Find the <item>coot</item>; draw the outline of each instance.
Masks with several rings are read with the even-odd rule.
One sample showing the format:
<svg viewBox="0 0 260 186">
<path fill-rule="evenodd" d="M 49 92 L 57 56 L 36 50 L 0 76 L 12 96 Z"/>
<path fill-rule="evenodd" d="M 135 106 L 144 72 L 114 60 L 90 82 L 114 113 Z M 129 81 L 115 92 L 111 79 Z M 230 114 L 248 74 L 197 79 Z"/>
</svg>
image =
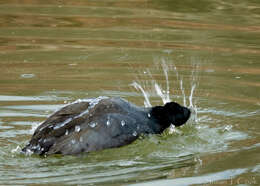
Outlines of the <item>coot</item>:
<svg viewBox="0 0 260 186">
<path fill-rule="evenodd" d="M 139 107 L 121 98 L 98 97 L 93 99 L 85 99 L 74 102 L 62 108 L 53 114 L 36 129 L 30 141 L 22 150 L 23 153 L 29 154 L 33 153 L 41 155 L 58 154 L 78 154 L 84 152 L 98 151 L 104 149 L 118 147 L 129 144 L 136 140 L 140 135 L 151 134 L 159 134 L 161 133 L 172 124 L 176 126 L 179 126 L 185 123 L 190 117 L 190 110 L 187 108 L 182 106 L 175 102 L 171 102 L 167 103 L 163 106 L 157 106 L 150 108 Z"/>
</svg>

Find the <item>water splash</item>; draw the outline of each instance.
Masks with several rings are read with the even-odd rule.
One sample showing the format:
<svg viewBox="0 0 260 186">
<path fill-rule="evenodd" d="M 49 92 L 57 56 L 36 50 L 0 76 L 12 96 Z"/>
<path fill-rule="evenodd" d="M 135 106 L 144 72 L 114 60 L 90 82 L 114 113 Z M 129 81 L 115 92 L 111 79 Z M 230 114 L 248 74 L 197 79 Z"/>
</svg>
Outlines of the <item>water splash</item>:
<svg viewBox="0 0 260 186">
<path fill-rule="evenodd" d="M 85 102 L 89 103 L 89 105 L 87 109 L 82 112 L 78 115 L 75 116 L 71 118 L 69 118 L 64 121 L 53 126 L 54 125 L 52 125 L 48 127 L 53 127 L 54 131 L 55 130 L 59 129 L 63 127 L 75 119 L 79 118 L 87 114 L 89 114 L 90 110 L 96 106 L 100 101 L 104 99 L 108 99 L 108 97 L 104 96 L 100 96 L 96 98 L 86 99 L 80 99 L 76 100 L 76 101 L 64 106 L 63 108 L 69 105 L 75 104 L 78 103 Z M 45 127 L 45 126 L 39 129 L 40 131 L 46 128 Z M 55 114 L 57 113 L 55 111 L 50 117 L 54 115 Z M 79 129 L 80 131 L 80 128 L 77 128 L 77 130 Z M 75 130 L 76 132 L 76 127 Z M 78 130 L 77 132 L 79 132 Z"/>
<path fill-rule="evenodd" d="M 197 109 L 196 104 L 194 100 L 194 96 L 195 90 L 198 85 L 198 69 L 199 65 L 192 61 L 192 65 L 191 63 L 192 68 L 190 80 L 191 84 L 190 85 L 190 92 L 189 96 L 186 96 L 185 91 L 186 93 L 183 83 L 183 78 L 179 73 L 177 68 L 174 63 L 173 63 L 169 60 L 168 61 L 164 58 L 160 59 L 160 65 L 158 69 L 162 71 L 165 78 L 165 82 L 166 86 L 164 90 L 163 86 L 158 83 L 153 76 L 153 75 L 149 69 L 148 68 L 145 72 L 147 73 L 142 73 L 143 76 L 148 76 L 152 89 L 151 90 L 147 90 L 146 85 L 148 84 L 148 80 L 144 81 L 134 81 L 131 85 L 142 93 L 144 97 L 144 106 L 147 107 L 152 107 L 152 105 L 150 99 L 153 95 L 162 99 L 163 104 L 168 103 L 166 102 L 171 102 L 173 98 L 178 98 L 181 96 L 183 99 L 183 105 L 190 108 L 192 112 L 192 115 L 191 120 L 197 122 Z M 175 75 L 176 81 L 180 83 L 171 82 L 169 79 L 169 74 L 171 74 Z M 178 88 L 181 91 L 181 95 L 173 94 Z M 174 85 L 179 86 L 179 87 L 175 87 L 175 89 L 171 89 L 169 85 L 175 83 Z M 189 101 L 189 106 L 187 105 L 187 101 Z M 143 77 L 146 78 L 148 77 Z"/>
<path fill-rule="evenodd" d="M 75 128 L 75 132 L 80 132 L 81 128 L 79 125 L 76 125 Z"/>
<path fill-rule="evenodd" d="M 31 156 L 33 153 L 33 151 L 29 149 L 26 149 L 25 154 L 27 156 Z"/>
<path fill-rule="evenodd" d="M 186 103 L 186 99 L 185 92 L 183 86 L 183 82 L 184 81 L 180 80 L 180 87 L 183 97 L 183 104 L 186 108 L 187 104 Z"/>
<path fill-rule="evenodd" d="M 141 85 L 136 82 L 134 82 L 130 85 L 134 86 L 137 90 L 139 89 L 142 93 L 145 99 L 144 102 L 145 107 L 151 107 L 152 106 L 149 99 L 149 93 L 144 90 Z"/>
<path fill-rule="evenodd" d="M 97 123 L 95 122 L 90 122 L 89 125 L 92 129 L 93 128 L 97 126 Z"/>
<path fill-rule="evenodd" d="M 171 134 L 175 133 L 180 134 L 182 134 L 182 132 L 176 128 L 174 124 L 171 124 L 169 128 L 169 129 L 168 133 Z"/>
<path fill-rule="evenodd" d="M 21 147 L 18 145 L 17 147 L 11 150 L 11 153 L 20 153 L 21 151 Z"/>
<path fill-rule="evenodd" d="M 108 99 L 108 97 L 104 96 L 100 96 L 96 98 L 84 99 L 79 99 L 72 103 L 72 104 L 75 103 L 87 102 L 89 103 L 89 107 L 84 111 L 77 116 L 74 117 L 77 118 L 78 118 L 84 115 L 89 113 L 89 111 L 97 105 L 101 100 Z"/>
<path fill-rule="evenodd" d="M 71 145 L 72 143 L 74 145 L 76 142 L 75 138 L 74 140 L 73 138 L 71 141 Z"/>
<path fill-rule="evenodd" d="M 58 124 L 53 127 L 54 130 L 58 129 L 64 126 L 72 121 L 72 118 L 69 118 L 64 121 Z M 40 131 L 43 129 L 45 128 L 41 128 Z"/>
<path fill-rule="evenodd" d="M 196 87 L 196 84 L 193 84 L 191 88 L 190 96 L 189 97 L 189 101 L 190 105 L 189 106 L 190 108 L 194 108 L 192 100 L 193 98 L 193 94 Z"/>
<path fill-rule="evenodd" d="M 170 89 L 168 75 L 169 68 L 168 67 L 165 60 L 163 58 L 162 61 L 162 66 L 166 81 L 166 93 L 164 99 L 164 103 L 165 101 L 164 105 L 166 103 L 171 101 L 170 98 Z"/>
<path fill-rule="evenodd" d="M 166 101 L 170 102 L 172 100 L 169 99 L 168 101 L 167 98 L 168 96 L 163 93 L 161 88 L 155 81 L 154 87 L 157 94 L 162 100 L 164 104 L 168 102 Z"/>
</svg>

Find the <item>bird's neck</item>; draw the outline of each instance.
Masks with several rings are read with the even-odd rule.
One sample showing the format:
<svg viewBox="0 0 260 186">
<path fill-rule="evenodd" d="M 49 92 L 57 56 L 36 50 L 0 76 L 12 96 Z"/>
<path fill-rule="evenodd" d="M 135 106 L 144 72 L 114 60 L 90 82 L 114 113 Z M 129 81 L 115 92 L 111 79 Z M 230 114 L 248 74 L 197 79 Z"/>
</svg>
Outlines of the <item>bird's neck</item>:
<svg viewBox="0 0 260 186">
<path fill-rule="evenodd" d="M 156 124 L 157 122 L 159 126 L 158 129 L 159 127 L 159 133 L 163 132 L 166 128 L 168 128 L 171 124 L 167 115 L 167 113 L 164 108 L 163 106 L 156 106 L 151 108 L 150 113 L 151 117 L 152 117 L 156 120 Z"/>
</svg>

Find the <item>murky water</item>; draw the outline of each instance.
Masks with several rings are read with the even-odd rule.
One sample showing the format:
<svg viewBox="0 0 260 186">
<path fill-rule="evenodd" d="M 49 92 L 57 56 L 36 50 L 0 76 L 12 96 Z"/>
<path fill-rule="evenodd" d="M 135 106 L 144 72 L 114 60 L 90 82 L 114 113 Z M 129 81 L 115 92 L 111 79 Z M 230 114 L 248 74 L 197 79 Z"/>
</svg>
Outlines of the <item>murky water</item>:
<svg viewBox="0 0 260 186">
<path fill-rule="evenodd" d="M 242 1 L 224 0 L 214 1 L 206 0 L 194 1 L 116 0 L 104 0 L 53 1 L 8 0 L 0 2 L 0 168 L 0 185 L 69 184 L 110 185 L 125 185 L 129 184 L 146 185 L 154 184 L 163 185 L 217 184 L 228 185 L 242 184 L 249 185 L 260 185 L 260 116 L 260 2 L 246 0 Z M 96 152 L 78 157 L 70 156 L 50 156 L 46 158 L 35 156 L 25 156 L 18 153 L 30 138 L 35 128 L 55 110 L 70 102 L 80 99 L 100 96 L 120 96 L 140 106 L 160 105 L 170 99 L 194 108 L 193 118 L 182 128 L 171 128 L 162 135 L 145 137 L 128 146 Z"/>
</svg>

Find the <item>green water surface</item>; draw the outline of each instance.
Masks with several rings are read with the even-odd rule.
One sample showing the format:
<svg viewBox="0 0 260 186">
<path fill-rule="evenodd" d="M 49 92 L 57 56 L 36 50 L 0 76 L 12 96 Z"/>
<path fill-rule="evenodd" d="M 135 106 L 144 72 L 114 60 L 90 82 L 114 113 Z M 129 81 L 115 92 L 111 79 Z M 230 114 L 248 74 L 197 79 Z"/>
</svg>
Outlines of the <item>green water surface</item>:
<svg viewBox="0 0 260 186">
<path fill-rule="evenodd" d="M 260 180 L 260 18 L 260 1 L 256 0 L 108 0 L 61 0 L 57 1 L 43 0 L 1 0 L 0 5 L 0 176 L 0 185 L 37 185 L 41 184 L 58 185 L 159 185 L 260 185 Z M 101 96 L 120 96 L 140 106 L 144 106 L 144 98 L 141 92 L 130 85 L 136 81 L 149 93 L 152 105 L 162 105 L 162 100 L 156 93 L 154 86 L 155 81 L 160 85 L 161 89 L 166 90 L 165 67 L 167 67 L 171 99 L 183 104 L 184 94 L 188 105 L 192 85 L 196 86 L 192 101 L 197 109 L 197 117 L 174 133 L 166 132 L 162 135 L 145 137 L 125 147 L 95 152 L 78 157 L 70 156 L 53 156 L 45 157 L 19 155 L 19 150 L 27 143 L 36 127 L 54 111 L 64 105 L 77 99 Z"/>
</svg>

